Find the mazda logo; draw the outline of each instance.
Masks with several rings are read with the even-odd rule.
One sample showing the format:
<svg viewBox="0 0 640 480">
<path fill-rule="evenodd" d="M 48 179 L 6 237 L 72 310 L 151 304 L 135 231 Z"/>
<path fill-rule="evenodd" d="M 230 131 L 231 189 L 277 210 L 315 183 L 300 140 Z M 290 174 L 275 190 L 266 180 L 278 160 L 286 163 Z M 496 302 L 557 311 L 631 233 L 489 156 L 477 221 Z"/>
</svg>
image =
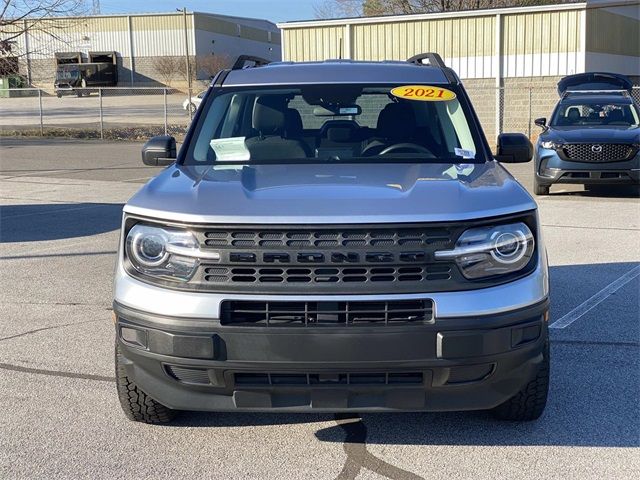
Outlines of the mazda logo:
<svg viewBox="0 0 640 480">
<path fill-rule="evenodd" d="M 591 150 L 595 153 L 601 153 L 603 149 L 602 145 L 592 145 Z"/>
</svg>

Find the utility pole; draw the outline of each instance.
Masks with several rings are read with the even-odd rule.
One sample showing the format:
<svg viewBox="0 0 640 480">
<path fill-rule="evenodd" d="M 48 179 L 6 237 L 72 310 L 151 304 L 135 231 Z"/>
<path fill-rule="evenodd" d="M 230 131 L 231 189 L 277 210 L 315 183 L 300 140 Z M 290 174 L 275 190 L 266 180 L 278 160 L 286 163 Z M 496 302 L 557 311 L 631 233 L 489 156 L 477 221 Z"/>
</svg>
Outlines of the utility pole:
<svg viewBox="0 0 640 480">
<path fill-rule="evenodd" d="M 191 66 L 189 56 L 189 50 L 188 45 L 189 41 L 187 19 L 187 10 L 185 6 L 182 10 L 184 22 L 185 49 L 186 72 L 187 78 L 188 94 L 189 106 L 192 102 L 192 87 L 191 70 Z M 193 113 L 189 107 L 190 120 L 192 119 Z"/>
</svg>

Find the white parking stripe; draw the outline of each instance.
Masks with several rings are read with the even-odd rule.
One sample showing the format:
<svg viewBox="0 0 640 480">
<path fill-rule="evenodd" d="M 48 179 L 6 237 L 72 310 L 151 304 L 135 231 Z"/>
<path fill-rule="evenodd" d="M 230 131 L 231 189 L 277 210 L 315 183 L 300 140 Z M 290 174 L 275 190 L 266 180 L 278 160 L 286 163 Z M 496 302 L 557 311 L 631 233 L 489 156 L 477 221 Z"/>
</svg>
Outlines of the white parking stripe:
<svg viewBox="0 0 640 480">
<path fill-rule="evenodd" d="M 640 275 L 640 266 L 637 266 L 611 283 L 578 306 L 551 324 L 548 328 L 563 329 L 570 325 L 602 302 L 607 298 L 632 280 Z"/>
</svg>

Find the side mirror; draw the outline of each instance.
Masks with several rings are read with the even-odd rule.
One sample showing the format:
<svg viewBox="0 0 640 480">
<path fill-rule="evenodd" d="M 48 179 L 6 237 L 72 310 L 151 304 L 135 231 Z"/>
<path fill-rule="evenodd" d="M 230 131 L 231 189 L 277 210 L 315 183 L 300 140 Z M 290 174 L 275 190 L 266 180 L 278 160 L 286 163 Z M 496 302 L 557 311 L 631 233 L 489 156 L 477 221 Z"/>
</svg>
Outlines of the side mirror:
<svg viewBox="0 0 640 480">
<path fill-rule="evenodd" d="M 544 129 L 548 128 L 547 127 L 546 122 L 547 119 L 545 117 L 541 117 L 534 120 L 535 125 L 536 125 Z"/>
<path fill-rule="evenodd" d="M 176 141 L 174 137 L 166 135 L 162 135 L 153 137 L 144 144 L 142 150 L 142 160 L 145 165 L 154 166 L 164 166 L 169 165 L 175 162 L 177 156 Z"/>
<path fill-rule="evenodd" d="M 498 135 L 497 146 L 497 152 L 495 156 L 496 160 L 503 163 L 522 163 L 529 162 L 533 156 L 533 146 L 526 135 L 519 133 L 506 133 Z"/>
</svg>

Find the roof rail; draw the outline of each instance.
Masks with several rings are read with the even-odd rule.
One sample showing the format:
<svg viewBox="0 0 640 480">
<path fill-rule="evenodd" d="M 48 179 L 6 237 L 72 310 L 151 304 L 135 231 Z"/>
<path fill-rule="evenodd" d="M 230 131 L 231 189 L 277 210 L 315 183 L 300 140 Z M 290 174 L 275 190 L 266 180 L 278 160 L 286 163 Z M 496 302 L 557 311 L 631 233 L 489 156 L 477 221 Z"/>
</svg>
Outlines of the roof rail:
<svg viewBox="0 0 640 480">
<path fill-rule="evenodd" d="M 408 59 L 407 62 L 412 63 L 418 65 L 425 65 L 422 60 L 428 60 L 428 65 L 443 68 L 447 67 L 439 54 L 434 52 L 428 52 L 415 55 Z"/>
<path fill-rule="evenodd" d="M 260 57 L 248 55 L 240 55 L 236 60 L 232 66 L 232 70 L 237 70 L 242 69 L 246 67 L 246 62 L 254 62 L 256 68 L 257 67 L 268 65 L 270 61 Z"/>
</svg>

